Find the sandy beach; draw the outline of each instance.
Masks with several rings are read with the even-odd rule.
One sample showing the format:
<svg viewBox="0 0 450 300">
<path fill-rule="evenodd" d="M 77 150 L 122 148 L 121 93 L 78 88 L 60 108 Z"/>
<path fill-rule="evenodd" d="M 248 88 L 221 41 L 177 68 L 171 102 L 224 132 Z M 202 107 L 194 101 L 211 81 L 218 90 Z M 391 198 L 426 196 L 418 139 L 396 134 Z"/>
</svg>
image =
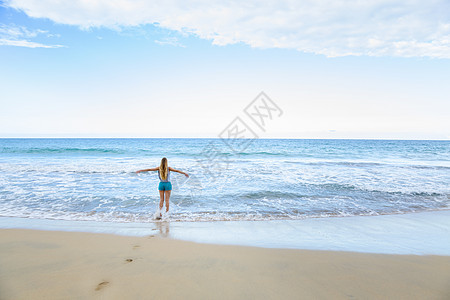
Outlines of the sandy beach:
<svg viewBox="0 0 450 300">
<path fill-rule="evenodd" d="M 101 234 L 11 229 L 1 229 L 0 234 L 0 299 L 7 299 L 155 299 L 254 299 L 258 298 L 277 299 L 448 299 L 450 295 L 450 256 L 393 255 L 332 251 L 317 251 L 202 244 L 152 236 L 140 237 L 129 237 Z"/>
</svg>

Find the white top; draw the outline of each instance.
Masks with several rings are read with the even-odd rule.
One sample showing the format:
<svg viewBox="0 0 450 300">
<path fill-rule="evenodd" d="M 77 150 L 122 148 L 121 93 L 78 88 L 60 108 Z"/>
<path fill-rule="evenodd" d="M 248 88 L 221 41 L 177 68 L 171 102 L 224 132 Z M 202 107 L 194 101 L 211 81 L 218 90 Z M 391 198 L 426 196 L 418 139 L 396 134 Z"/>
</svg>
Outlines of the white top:
<svg viewBox="0 0 450 300">
<path fill-rule="evenodd" d="M 163 180 L 160 174 L 159 168 L 158 170 L 158 176 L 161 182 L 170 182 L 170 169 L 168 169 L 167 177 L 166 180 Z"/>
</svg>

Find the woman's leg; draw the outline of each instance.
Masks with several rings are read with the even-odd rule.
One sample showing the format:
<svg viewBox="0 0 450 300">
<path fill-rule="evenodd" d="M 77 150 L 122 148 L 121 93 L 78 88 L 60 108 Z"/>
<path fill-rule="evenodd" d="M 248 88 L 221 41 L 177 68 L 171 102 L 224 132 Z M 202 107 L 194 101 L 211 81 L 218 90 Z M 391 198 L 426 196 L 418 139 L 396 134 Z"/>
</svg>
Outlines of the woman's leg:
<svg viewBox="0 0 450 300">
<path fill-rule="evenodd" d="M 159 190 L 160 197 L 159 210 L 161 211 L 163 207 L 164 203 L 164 192 L 163 190 Z"/>
<path fill-rule="evenodd" d="M 171 192 L 171 190 L 167 190 L 164 192 L 165 196 L 166 208 L 166 212 L 170 211 L 169 210 L 169 200 Z M 162 209 L 162 206 L 161 207 Z"/>
</svg>

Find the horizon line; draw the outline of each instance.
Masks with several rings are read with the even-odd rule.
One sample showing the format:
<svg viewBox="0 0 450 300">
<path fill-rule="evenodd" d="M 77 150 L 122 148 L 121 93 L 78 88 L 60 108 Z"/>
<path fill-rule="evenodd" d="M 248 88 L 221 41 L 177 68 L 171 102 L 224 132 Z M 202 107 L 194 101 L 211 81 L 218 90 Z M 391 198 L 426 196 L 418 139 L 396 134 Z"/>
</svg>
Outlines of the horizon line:
<svg viewBox="0 0 450 300">
<path fill-rule="evenodd" d="M 419 138 L 318 138 L 287 137 L 265 137 L 259 138 L 241 138 L 251 140 L 251 139 L 258 140 L 368 140 L 401 141 L 450 141 L 450 139 L 443 139 L 431 138 L 427 139 Z M 46 136 L 40 137 L 8 137 L 0 136 L 0 139 L 224 139 L 219 137 L 94 137 L 90 136 L 82 137 L 84 136 L 78 137 L 50 137 Z"/>
</svg>

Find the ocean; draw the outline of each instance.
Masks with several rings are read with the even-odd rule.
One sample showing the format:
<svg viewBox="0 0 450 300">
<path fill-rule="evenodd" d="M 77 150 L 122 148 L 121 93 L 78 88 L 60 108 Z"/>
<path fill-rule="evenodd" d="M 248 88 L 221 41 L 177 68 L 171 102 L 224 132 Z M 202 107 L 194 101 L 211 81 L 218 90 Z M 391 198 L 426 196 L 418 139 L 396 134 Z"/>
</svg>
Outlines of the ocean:
<svg viewBox="0 0 450 300">
<path fill-rule="evenodd" d="M 303 219 L 404 214 L 414 212 L 448 210 L 450 206 L 450 141 L 361 140 L 271 139 L 258 139 L 245 141 L 245 146 L 238 151 L 226 141 L 219 139 L 96 138 L 14 139 L 0 139 L 0 217 L 121 223 L 138 222 L 160 222 L 153 218 L 159 202 L 158 184 L 159 180 L 156 172 L 135 174 L 136 170 L 158 167 L 162 157 L 168 157 L 169 166 L 190 173 L 189 178 L 177 173 L 172 174 L 173 191 L 170 201 L 170 214 L 167 218 L 170 222 L 299 220 Z"/>
</svg>

